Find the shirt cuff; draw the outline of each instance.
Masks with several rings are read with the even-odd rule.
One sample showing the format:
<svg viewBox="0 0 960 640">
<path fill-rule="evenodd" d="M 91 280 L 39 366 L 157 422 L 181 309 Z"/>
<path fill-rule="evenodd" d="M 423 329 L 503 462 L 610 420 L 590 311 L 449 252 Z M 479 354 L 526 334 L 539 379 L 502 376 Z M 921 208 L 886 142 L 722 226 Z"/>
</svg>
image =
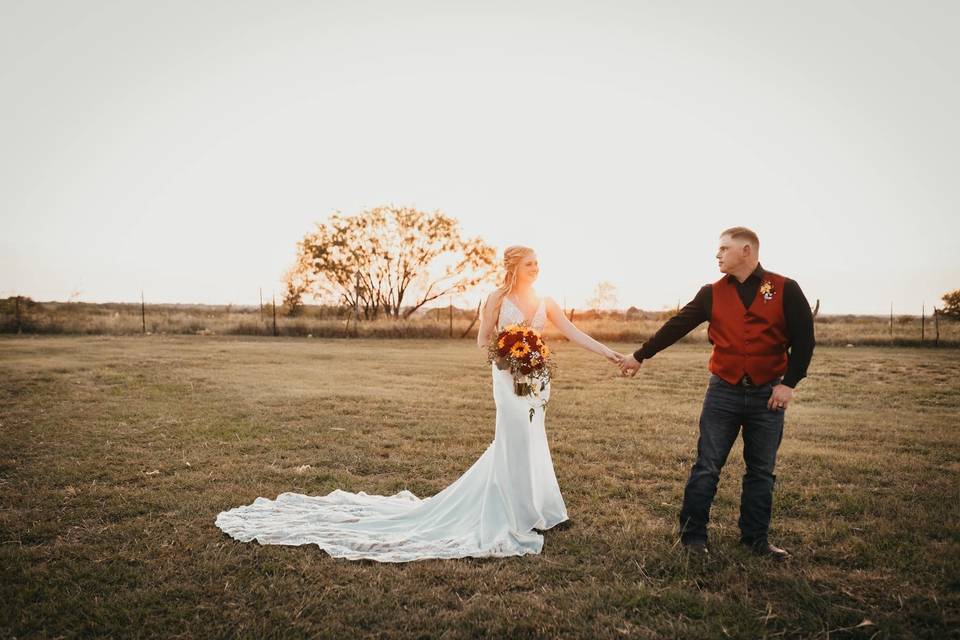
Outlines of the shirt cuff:
<svg viewBox="0 0 960 640">
<path fill-rule="evenodd" d="M 799 382 L 801 380 L 790 376 L 785 376 L 781 382 L 782 385 L 787 386 L 794 389 Z"/>
<path fill-rule="evenodd" d="M 633 353 L 633 358 L 639 362 L 651 356 L 645 356 L 646 343 L 645 343 Z"/>
</svg>

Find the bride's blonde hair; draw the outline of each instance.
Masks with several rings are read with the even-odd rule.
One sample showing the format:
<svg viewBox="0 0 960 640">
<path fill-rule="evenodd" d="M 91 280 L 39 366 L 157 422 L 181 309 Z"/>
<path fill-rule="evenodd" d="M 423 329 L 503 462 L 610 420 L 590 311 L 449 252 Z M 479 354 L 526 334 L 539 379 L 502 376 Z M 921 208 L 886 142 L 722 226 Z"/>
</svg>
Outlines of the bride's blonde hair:
<svg viewBox="0 0 960 640">
<path fill-rule="evenodd" d="M 524 257 L 534 252 L 533 249 L 525 246 L 516 245 L 508 247 L 504 250 L 503 261 L 504 272 L 501 280 L 498 284 L 498 289 L 505 295 L 509 294 L 512 290 L 516 283 L 518 269 Z"/>
<path fill-rule="evenodd" d="M 501 305 L 504 297 L 508 295 L 516 284 L 518 268 L 525 257 L 535 251 L 532 248 L 519 245 L 514 245 L 506 248 L 503 254 L 502 265 L 504 270 L 496 290 L 495 304 L 493 305 L 491 317 L 495 323 L 498 317 Z"/>
</svg>

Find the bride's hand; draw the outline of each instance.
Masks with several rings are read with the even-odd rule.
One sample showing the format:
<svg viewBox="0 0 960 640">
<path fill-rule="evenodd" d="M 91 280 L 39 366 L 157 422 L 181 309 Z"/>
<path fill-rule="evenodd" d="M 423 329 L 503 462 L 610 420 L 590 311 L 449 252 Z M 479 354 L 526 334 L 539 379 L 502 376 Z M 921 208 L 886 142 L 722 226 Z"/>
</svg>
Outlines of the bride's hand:
<svg viewBox="0 0 960 640">
<path fill-rule="evenodd" d="M 605 346 L 604 357 L 610 362 L 619 366 L 624 356 L 621 354 Z"/>
</svg>

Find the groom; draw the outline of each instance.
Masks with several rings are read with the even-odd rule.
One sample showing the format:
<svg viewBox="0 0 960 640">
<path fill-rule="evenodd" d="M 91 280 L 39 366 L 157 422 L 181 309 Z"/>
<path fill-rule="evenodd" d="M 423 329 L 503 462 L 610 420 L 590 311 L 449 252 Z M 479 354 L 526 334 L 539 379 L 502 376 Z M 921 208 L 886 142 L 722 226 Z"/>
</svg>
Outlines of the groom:
<svg viewBox="0 0 960 640">
<path fill-rule="evenodd" d="M 703 322 L 709 321 L 708 337 L 714 348 L 709 362 L 710 378 L 700 418 L 697 457 L 686 485 L 680 517 L 681 541 L 692 554 L 706 556 L 709 513 L 722 468 L 741 428 L 746 472 L 743 477 L 739 523 L 741 542 L 758 554 L 784 560 L 790 553 L 769 543 L 767 537 L 771 515 L 776 454 L 783 434 L 784 412 L 792 400 L 797 383 L 805 376 L 815 344 L 811 309 L 797 282 L 763 269 L 759 262 L 759 239 L 753 231 L 744 227 L 735 227 L 722 232 L 717 257 L 723 278 L 700 289 L 695 298 L 630 356 L 622 356 L 619 366 L 623 375 L 635 376 L 642 362 L 677 341 Z"/>
</svg>

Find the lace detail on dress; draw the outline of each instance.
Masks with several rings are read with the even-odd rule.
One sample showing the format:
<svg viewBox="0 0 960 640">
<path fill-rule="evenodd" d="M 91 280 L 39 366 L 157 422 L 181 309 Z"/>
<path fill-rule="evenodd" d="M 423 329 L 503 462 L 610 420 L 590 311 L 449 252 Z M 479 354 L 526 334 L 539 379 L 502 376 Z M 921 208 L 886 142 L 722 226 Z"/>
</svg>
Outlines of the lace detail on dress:
<svg viewBox="0 0 960 640">
<path fill-rule="evenodd" d="M 518 324 L 526 320 L 522 312 L 516 304 L 511 301 L 508 297 L 504 296 L 501 306 L 498 322 L 498 330 L 501 330 L 508 325 L 513 324 Z M 529 325 L 538 331 L 542 331 L 545 325 L 546 321 L 545 298 L 541 298 L 540 302 Z"/>
</svg>

